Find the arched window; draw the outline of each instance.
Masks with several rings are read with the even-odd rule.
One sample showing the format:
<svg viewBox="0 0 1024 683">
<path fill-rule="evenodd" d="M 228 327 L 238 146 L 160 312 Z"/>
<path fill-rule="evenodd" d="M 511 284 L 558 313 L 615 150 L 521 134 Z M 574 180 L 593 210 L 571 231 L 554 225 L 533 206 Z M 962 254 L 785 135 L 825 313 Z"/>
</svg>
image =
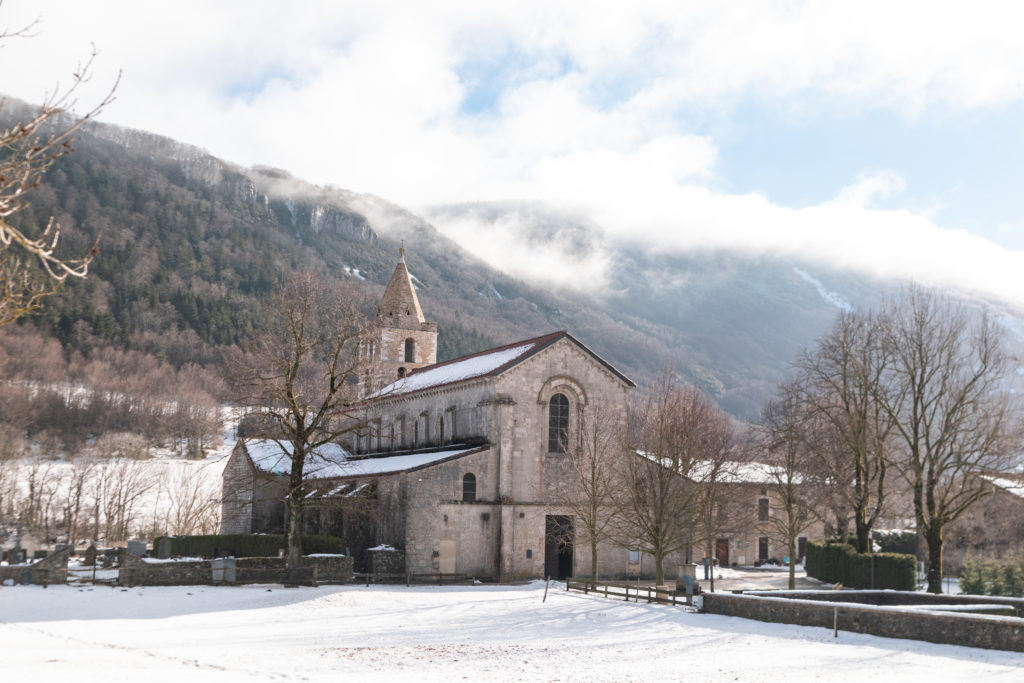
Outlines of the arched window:
<svg viewBox="0 0 1024 683">
<path fill-rule="evenodd" d="M 548 407 L 549 415 L 548 452 L 561 453 L 567 452 L 568 446 L 569 411 L 569 402 L 565 394 L 557 393 L 550 398 Z"/>
<path fill-rule="evenodd" d="M 408 338 L 405 340 L 404 351 L 404 362 L 415 362 L 415 342 L 412 338 Z"/>
<path fill-rule="evenodd" d="M 463 485 L 462 498 L 463 502 L 474 502 L 476 499 L 476 479 L 475 475 L 471 473 L 466 473 L 463 478 Z"/>
<path fill-rule="evenodd" d="M 405 367 L 399 367 L 398 370 L 398 378 L 402 378 L 406 376 L 407 371 Z"/>
</svg>

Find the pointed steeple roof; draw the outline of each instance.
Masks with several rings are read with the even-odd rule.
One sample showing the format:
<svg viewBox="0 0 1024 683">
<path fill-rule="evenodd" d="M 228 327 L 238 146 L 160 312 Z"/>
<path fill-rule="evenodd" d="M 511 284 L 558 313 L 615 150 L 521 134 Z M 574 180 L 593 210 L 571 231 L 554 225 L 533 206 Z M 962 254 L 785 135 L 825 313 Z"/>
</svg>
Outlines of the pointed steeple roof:
<svg viewBox="0 0 1024 683">
<path fill-rule="evenodd" d="M 391 318 L 397 322 L 402 319 L 397 316 L 407 316 L 404 320 L 411 318 L 416 322 L 421 323 L 425 322 L 425 318 L 419 303 L 405 260 L 405 250 L 403 246 L 400 250 L 400 256 L 394 272 L 378 307 L 378 316 L 385 318 Z"/>
</svg>

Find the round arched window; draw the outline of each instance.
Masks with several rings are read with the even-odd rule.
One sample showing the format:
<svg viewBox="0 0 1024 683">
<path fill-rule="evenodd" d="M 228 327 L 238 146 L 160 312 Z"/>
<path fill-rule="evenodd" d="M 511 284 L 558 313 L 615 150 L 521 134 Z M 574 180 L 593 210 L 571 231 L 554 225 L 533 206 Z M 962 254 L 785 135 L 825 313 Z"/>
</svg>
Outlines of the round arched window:
<svg viewBox="0 0 1024 683">
<path fill-rule="evenodd" d="M 462 498 L 463 502 L 475 502 L 476 498 L 476 479 L 475 475 L 471 473 L 464 474 L 463 481 Z"/>
<path fill-rule="evenodd" d="M 549 411 L 548 452 L 564 453 L 568 450 L 569 404 L 568 398 L 564 394 L 556 393 L 550 398 L 548 407 Z"/>
</svg>

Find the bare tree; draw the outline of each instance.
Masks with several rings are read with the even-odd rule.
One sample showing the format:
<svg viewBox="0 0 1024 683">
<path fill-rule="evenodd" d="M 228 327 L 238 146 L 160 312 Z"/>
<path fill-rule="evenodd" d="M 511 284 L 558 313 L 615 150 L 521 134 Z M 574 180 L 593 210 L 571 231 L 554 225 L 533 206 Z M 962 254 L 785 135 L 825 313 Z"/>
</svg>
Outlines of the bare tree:
<svg viewBox="0 0 1024 683">
<path fill-rule="evenodd" d="M 54 292 L 54 285 L 69 277 L 82 278 L 86 276 L 89 264 L 99 251 L 95 242 L 87 254 L 78 258 L 61 258 L 56 253 L 61 230 L 60 225 L 51 218 L 44 229 L 35 233 L 18 226 L 9 219 L 28 205 L 27 194 L 39 186 L 40 180 L 46 171 L 56 160 L 72 151 L 71 140 L 76 131 L 112 101 L 117 81 L 100 103 L 83 115 L 73 116 L 65 113 L 75 107 L 78 89 L 90 78 L 90 71 L 96 52 L 95 47 L 88 59 L 73 72 L 70 86 L 57 90 L 47 97 L 37 112 L 0 130 L 0 327 L 37 308 L 42 298 Z M 0 40 L 31 36 L 34 24 L 25 28 L 0 33 Z M 28 264 L 32 259 L 42 267 L 43 277 L 39 277 Z"/>
<path fill-rule="evenodd" d="M 151 468 L 141 461 L 119 458 L 103 462 L 97 470 L 97 477 L 105 482 L 103 506 L 105 537 L 108 542 L 114 540 L 125 540 L 130 538 L 136 523 L 139 504 L 156 488 L 158 482 Z"/>
<path fill-rule="evenodd" d="M 626 452 L 620 464 L 621 485 L 616 508 L 620 540 L 625 545 L 633 544 L 654 557 L 656 584 L 664 584 L 664 561 L 666 556 L 692 546 L 694 523 L 697 516 L 700 486 L 710 474 L 705 464 L 711 454 L 721 450 L 723 438 L 719 412 L 696 388 L 677 385 L 674 372 L 665 370 L 651 391 L 630 406 L 627 413 Z"/>
<path fill-rule="evenodd" d="M 192 466 L 181 466 L 168 473 L 162 481 L 163 494 L 167 496 L 168 502 L 164 516 L 163 532 L 170 534 L 193 534 L 214 533 L 219 522 L 219 508 L 220 504 L 215 487 L 211 487 L 211 478 L 205 473 L 205 463 Z"/>
<path fill-rule="evenodd" d="M 943 530 L 990 490 L 981 475 L 997 473 L 1009 467 L 1021 441 L 1019 407 L 1006 386 L 1011 368 L 1011 358 L 1002 345 L 1000 331 L 995 321 L 982 314 L 974 314 L 935 293 L 911 287 L 886 312 L 885 345 L 892 358 L 879 398 L 893 420 L 902 451 L 893 459 L 897 470 L 911 489 L 918 528 L 928 547 L 928 591 L 941 593 Z"/>
<path fill-rule="evenodd" d="M 812 464 L 811 450 L 808 446 L 809 441 L 803 431 L 806 424 L 799 388 L 791 384 L 781 386 L 779 397 L 769 403 L 764 411 L 762 430 L 766 455 L 764 470 L 767 487 L 776 505 L 775 513 L 769 508 L 768 520 L 764 520 L 773 531 L 773 535 L 786 544 L 789 561 L 789 589 L 795 589 L 795 568 L 797 556 L 797 539 L 816 521 L 812 506 L 808 499 L 813 490 L 813 483 L 808 480 L 806 472 Z"/>
<path fill-rule="evenodd" d="M 287 563 L 290 568 L 299 566 L 301 551 L 302 513 L 308 489 L 305 482 L 305 469 L 315 461 L 317 448 L 338 441 L 346 433 L 359 429 L 361 423 L 342 414 L 358 394 L 357 383 L 364 369 L 359 357 L 360 346 L 367 341 L 371 327 L 367 303 L 354 285 L 330 283 L 316 273 L 306 272 L 295 276 L 266 303 L 267 320 L 264 330 L 244 353 L 234 353 L 227 358 L 231 380 L 240 404 L 261 409 L 268 418 L 262 422 L 260 437 L 274 441 L 292 460 L 286 486 L 286 521 Z"/>
<path fill-rule="evenodd" d="M 700 455 L 701 462 L 692 470 L 690 477 L 696 477 L 692 537 L 693 542 L 702 544 L 707 558 L 715 558 L 715 544 L 720 532 L 736 521 L 735 513 L 738 508 L 730 498 L 731 484 L 735 479 L 739 464 L 735 459 L 736 433 L 731 419 L 723 410 L 708 404 L 704 428 L 706 434 Z M 713 567 L 710 576 L 709 591 L 714 592 L 714 572 Z"/>
<path fill-rule="evenodd" d="M 783 388 L 782 402 L 798 400 L 803 406 L 786 407 L 778 403 L 769 411 L 778 416 L 779 412 L 802 411 L 804 425 L 796 436 L 803 434 L 811 453 L 818 457 L 818 465 L 804 464 L 808 469 L 822 470 L 830 484 L 834 503 L 852 512 L 857 540 L 857 552 L 868 552 L 870 532 L 883 509 L 893 418 L 878 399 L 880 385 L 885 379 L 890 357 L 886 346 L 882 343 L 883 329 L 875 315 L 858 312 L 841 313 L 832 330 L 820 340 L 813 351 L 803 353 L 795 364 L 800 374 L 798 382 Z"/>
<path fill-rule="evenodd" d="M 65 516 L 66 518 L 68 543 L 74 548 L 79 536 L 89 483 L 94 474 L 97 467 L 96 459 L 90 457 L 86 458 L 78 457 L 72 461 L 68 482 Z"/>
<path fill-rule="evenodd" d="M 616 464 L 621 455 L 621 435 L 623 416 L 620 411 L 613 411 L 608 404 L 594 401 L 585 408 L 580 417 L 578 448 L 571 456 L 560 460 L 562 470 L 556 478 L 551 497 L 553 503 L 568 510 L 575 520 L 574 531 L 577 540 L 589 545 L 591 553 L 591 581 L 595 586 L 598 579 L 598 545 L 614 537 L 614 507 L 618 482 Z"/>
</svg>

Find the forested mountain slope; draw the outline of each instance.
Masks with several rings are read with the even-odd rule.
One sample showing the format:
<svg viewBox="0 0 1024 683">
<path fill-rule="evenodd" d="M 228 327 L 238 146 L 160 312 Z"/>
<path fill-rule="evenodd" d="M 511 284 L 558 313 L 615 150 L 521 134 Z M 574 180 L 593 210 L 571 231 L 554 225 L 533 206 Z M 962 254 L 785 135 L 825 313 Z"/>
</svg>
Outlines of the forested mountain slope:
<svg viewBox="0 0 1024 683">
<path fill-rule="evenodd" d="M 240 342 L 252 333 L 261 298 L 296 270 L 311 269 L 365 282 L 371 294 L 377 296 L 393 271 L 400 243 L 404 243 L 426 315 L 440 324 L 439 360 L 558 329 L 568 330 L 641 383 L 668 363 L 717 398 L 727 410 L 741 417 L 752 417 L 786 371 L 788 360 L 829 326 L 841 304 L 872 305 L 895 284 L 870 282 L 814 264 L 714 252 L 675 256 L 623 251 L 616 256 L 613 286 L 600 292 L 582 293 L 532 286 L 484 264 L 438 232 L 430 223 L 380 198 L 339 189 L 313 186 L 276 169 L 244 169 L 167 138 L 102 124 L 90 124 L 76 137 L 74 153 L 55 164 L 18 220 L 42 224 L 53 214 L 65 227 L 62 251 L 81 254 L 100 234 L 100 252 L 86 281 L 71 283 L 29 323 L 85 357 L 104 346 L 139 351 L 178 368 L 189 362 L 216 367 L 220 347 Z M 523 236 L 541 250 L 557 227 Z M 18 114 L 16 102 L 0 112 L 6 118 Z"/>
</svg>

